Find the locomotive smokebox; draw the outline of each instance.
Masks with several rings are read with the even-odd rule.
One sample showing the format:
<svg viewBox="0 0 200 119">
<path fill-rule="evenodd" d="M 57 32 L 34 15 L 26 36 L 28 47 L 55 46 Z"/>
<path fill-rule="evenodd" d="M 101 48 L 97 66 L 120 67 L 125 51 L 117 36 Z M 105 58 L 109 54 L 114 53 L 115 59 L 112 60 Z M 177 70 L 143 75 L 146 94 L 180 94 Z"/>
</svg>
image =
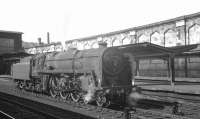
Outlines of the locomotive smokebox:
<svg viewBox="0 0 200 119">
<path fill-rule="evenodd" d="M 105 42 L 100 42 L 102 41 L 98 42 L 99 48 L 107 48 L 107 43 Z"/>
<path fill-rule="evenodd" d="M 103 69 L 105 73 L 106 72 L 108 74 L 112 75 L 116 75 L 120 73 L 121 73 L 121 72 L 124 68 L 126 64 L 125 65 L 125 60 L 123 56 L 120 51 L 116 48 L 109 48 L 105 50 L 102 56 Z"/>
</svg>

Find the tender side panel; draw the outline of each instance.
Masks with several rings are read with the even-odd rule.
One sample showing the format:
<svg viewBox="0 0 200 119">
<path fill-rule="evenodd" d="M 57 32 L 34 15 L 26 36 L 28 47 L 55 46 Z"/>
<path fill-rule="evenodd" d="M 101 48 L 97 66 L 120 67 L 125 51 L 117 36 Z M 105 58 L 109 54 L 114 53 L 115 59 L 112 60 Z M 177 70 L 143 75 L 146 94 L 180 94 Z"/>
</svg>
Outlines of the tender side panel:
<svg viewBox="0 0 200 119">
<path fill-rule="evenodd" d="M 30 65 L 29 67 L 30 63 L 29 62 L 26 62 L 22 63 L 18 63 L 13 65 L 13 78 L 15 79 L 30 80 L 29 75 L 30 69 Z"/>
<path fill-rule="evenodd" d="M 73 63 L 73 56 L 75 52 L 71 51 L 73 52 L 61 52 L 54 54 L 56 53 L 54 53 L 47 55 L 45 65 L 46 65 L 47 71 L 51 72 L 64 73 L 73 73 L 72 67 Z"/>
</svg>

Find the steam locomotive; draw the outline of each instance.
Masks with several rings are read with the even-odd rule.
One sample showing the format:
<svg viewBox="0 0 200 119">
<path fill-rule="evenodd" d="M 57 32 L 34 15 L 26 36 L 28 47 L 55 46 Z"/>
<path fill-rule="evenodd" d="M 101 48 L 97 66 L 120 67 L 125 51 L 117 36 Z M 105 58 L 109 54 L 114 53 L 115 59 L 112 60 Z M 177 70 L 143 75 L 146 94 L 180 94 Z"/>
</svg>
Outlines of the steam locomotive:
<svg viewBox="0 0 200 119">
<path fill-rule="evenodd" d="M 112 103 L 126 103 L 126 97 L 130 94 L 132 87 L 132 70 L 130 61 L 130 57 L 121 52 L 117 47 L 101 47 L 96 49 L 79 50 L 72 48 L 64 52 L 59 52 L 45 53 L 23 58 L 19 63 L 14 64 L 12 68 L 12 72 L 13 78 L 19 88 L 28 90 L 32 90 L 49 94 L 53 97 L 59 97 L 63 99 L 70 99 L 76 102 L 81 101 L 81 99 L 84 103 L 95 102 L 99 106 L 106 106 Z"/>
</svg>

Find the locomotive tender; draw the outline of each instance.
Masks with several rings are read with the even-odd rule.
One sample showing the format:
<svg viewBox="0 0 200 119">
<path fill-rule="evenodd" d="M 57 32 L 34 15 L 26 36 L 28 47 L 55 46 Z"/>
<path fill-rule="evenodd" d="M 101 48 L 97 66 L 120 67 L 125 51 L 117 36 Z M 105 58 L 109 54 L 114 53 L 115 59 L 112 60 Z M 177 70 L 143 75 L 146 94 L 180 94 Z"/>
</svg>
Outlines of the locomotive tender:
<svg viewBox="0 0 200 119">
<path fill-rule="evenodd" d="M 14 81 L 18 84 L 19 88 L 24 88 L 29 90 L 33 90 L 50 94 L 53 97 L 59 96 L 63 99 L 70 99 L 76 102 L 81 100 L 87 103 L 95 100 L 98 106 L 105 106 L 110 104 L 110 102 L 118 103 L 122 103 L 126 102 L 126 98 L 129 94 L 132 88 L 132 70 L 131 66 L 130 57 L 124 54 L 116 47 L 105 47 L 103 43 L 98 49 L 79 50 L 72 48 L 67 51 L 63 52 L 56 52 L 39 54 L 34 56 L 23 58 L 20 63 L 13 64 L 12 72 Z"/>
</svg>

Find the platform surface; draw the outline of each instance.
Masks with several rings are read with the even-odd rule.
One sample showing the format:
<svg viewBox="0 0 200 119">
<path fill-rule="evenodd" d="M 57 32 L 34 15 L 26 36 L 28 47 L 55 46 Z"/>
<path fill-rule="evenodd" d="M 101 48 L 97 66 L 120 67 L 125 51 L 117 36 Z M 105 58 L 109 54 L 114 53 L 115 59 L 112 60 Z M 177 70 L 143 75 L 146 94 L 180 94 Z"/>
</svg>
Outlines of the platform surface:
<svg viewBox="0 0 200 119">
<path fill-rule="evenodd" d="M 169 81 L 172 79 L 169 77 L 155 77 L 141 76 L 135 76 L 135 79 L 140 80 L 150 80 L 165 81 Z M 179 81 L 192 82 L 200 82 L 200 78 L 191 78 L 187 77 L 189 78 L 183 77 L 175 77 L 175 81 Z"/>
<path fill-rule="evenodd" d="M 136 79 L 137 79 L 135 84 L 142 88 L 142 89 L 153 90 L 170 91 L 172 92 L 183 93 L 200 94 L 200 86 L 199 81 L 200 83 L 200 78 L 176 78 L 176 80 L 177 82 L 173 85 L 170 84 L 169 78 L 165 77 L 144 77 L 140 76 L 138 77 L 137 75 Z M 156 81 L 158 82 L 151 82 L 152 80 Z M 149 78 L 149 82 L 148 80 Z"/>
</svg>

